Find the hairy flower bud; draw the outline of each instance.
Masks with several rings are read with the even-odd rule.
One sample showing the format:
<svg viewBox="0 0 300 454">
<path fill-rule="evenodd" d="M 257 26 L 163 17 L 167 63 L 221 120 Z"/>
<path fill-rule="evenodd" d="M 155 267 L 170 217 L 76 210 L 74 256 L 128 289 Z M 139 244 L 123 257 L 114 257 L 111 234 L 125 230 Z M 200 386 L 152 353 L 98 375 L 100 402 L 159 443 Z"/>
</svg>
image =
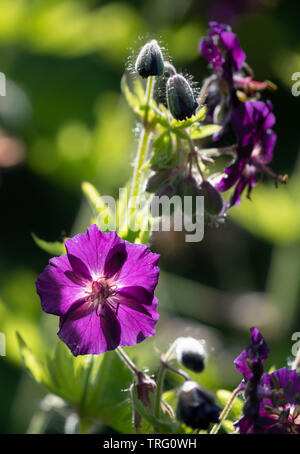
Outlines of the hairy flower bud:
<svg viewBox="0 0 300 454">
<path fill-rule="evenodd" d="M 178 120 L 182 120 L 193 115 L 198 105 L 195 99 L 192 88 L 186 79 L 181 75 L 177 74 L 172 76 L 168 79 L 167 86 L 167 97 L 168 107 L 170 111 L 174 118 Z"/>
<path fill-rule="evenodd" d="M 177 339 L 176 344 L 175 352 L 177 360 L 183 365 L 189 369 L 197 373 L 202 372 L 205 366 L 206 354 L 205 347 L 204 349 L 205 341 L 203 340 L 199 341 L 191 337 L 182 337 Z"/>
<path fill-rule="evenodd" d="M 146 78 L 150 76 L 159 76 L 163 74 L 164 70 L 164 62 L 162 53 L 160 48 L 156 40 L 151 40 L 142 47 L 139 54 L 135 64 L 135 69 L 141 77 Z"/>
<path fill-rule="evenodd" d="M 194 429 L 200 429 L 207 430 L 211 422 L 216 424 L 219 420 L 219 414 L 221 410 L 215 403 L 214 396 L 199 386 L 198 383 L 191 381 L 186 381 L 183 385 L 180 392 L 177 409 L 177 416 L 179 420 L 184 422 L 188 426 Z"/>
<path fill-rule="evenodd" d="M 177 72 L 175 68 L 169 61 L 165 61 L 164 64 L 164 74 L 171 76 L 175 75 Z"/>
</svg>

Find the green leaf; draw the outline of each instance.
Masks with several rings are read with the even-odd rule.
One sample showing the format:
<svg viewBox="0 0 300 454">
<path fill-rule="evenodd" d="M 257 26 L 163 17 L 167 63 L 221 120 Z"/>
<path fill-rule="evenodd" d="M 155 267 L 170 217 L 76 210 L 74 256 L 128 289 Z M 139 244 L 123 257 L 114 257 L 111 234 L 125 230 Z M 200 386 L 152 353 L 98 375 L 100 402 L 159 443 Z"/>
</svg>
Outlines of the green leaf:
<svg viewBox="0 0 300 454">
<path fill-rule="evenodd" d="M 244 405 L 243 400 L 238 397 L 236 397 L 231 408 L 229 413 L 228 414 L 227 418 L 234 420 L 240 418 L 242 411 L 243 403 Z M 216 392 L 217 400 L 218 404 L 222 407 L 224 408 L 231 397 L 232 394 L 233 393 L 227 390 L 221 389 Z"/>
<path fill-rule="evenodd" d="M 144 115 L 143 111 L 140 107 L 141 101 L 140 99 L 141 93 L 140 89 L 138 89 L 138 96 L 132 93 L 127 83 L 127 78 L 126 74 L 124 74 L 121 80 L 121 89 L 125 97 L 125 98 L 129 105 L 136 114 L 140 115 Z"/>
<path fill-rule="evenodd" d="M 152 426 L 157 431 L 161 433 L 174 433 L 178 425 L 176 422 L 172 421 L 167 413 L 163 413 L 164 419 L 155 417 L 154 413 L 149 407 L 144 405 L 138 398 L 136 387 L 133 388 L 132 396 L 136 409 L 140 415 L 144 418 L 146 422 Z M 152 408 L 154 408 L 154 398 L 151 396 L 149 396 L 152 403 Z"/>
<path fill-rule="evenodd" d="M 136 433 L 131 421 L 132 409 L 129 388 L 133 380 L 132 373 L 114 351 L 99 355 L 89 355 L 74 357 L 65 344 L 59 341 L 53 353 L 41 358 L 34 355 L 28 347 L 20 335 L 18 335 L 19 348 L 24 365 L 37 382 L 75 407 L 83 418 L 94 420 L 107 425 L 122 433 Z"/>
<path fill-rule="evenodd" d="M 194 125 L 191 126 L 190 131 L 190 138 L 193 140 L 204 138 L 212 135 L 220 131 L 222 128 L 221 126 L 212 124 L 202 126 L 198 125 L 200 126 L 194 124 Z"/>
<path fill-rule="evenodd" d="M 32 232 L 32 236 L 35 242 L 39 247 L 53 256 L 59 256 L 66 253 L 66 251 L 64 243 L 60 242 L 49 242 L 41 239 L 36 235 Z"/>
<path fill-rule="evenodd" d="M 50 376 L 47 368 L 43 362 L 36 358 L 32 352 L 27 346 L 21 335 L 17 332 L 16 334 L 19 347 L 20 354 L 22 361 L 26 368 L 37 382 L 43 385 L 52 392 L 55 388 L 52 386 Z"/>
<path fill-rule="evenodd" d="M 153 143 L 154 153 L 151 159 L 151 166 L 153 170 L 157 170 L 169 168 L 173 168 L 175 166 L 176 156 L 173 152 L 173 147 L 171 135 L 168 131 L 163 132 Z"/>
<path fill-rule="evenodd" d="M 235 428 L 232 421 L 228 420 L 224 420 L 222 423 L 222 426 L 226 433 L 230 434 L 234 432 L 235 430 Z"/>
<path fill-rule="evenodd" d="M 87 182 L 82 182 L 82 189 L 88 200 L 95 216 L 97 224 L 103 229 L 104 226 L 108 230 L 115 229 L 115 225 L 114 218 L 113 214 L 108 204 L 103 199 L 96 189 L 92 184 Z"/>
<path fill-rule="evenodd" d="M 171 122 L 171 129 L 175 130 L 178 129 L 183 129 L 191 126 L 195 123 L 201 121 L 205 118 L 206 112 L 206 106 L 202 106 L 195 115 L 191 116 L 191 117 L 181 121 L 174 119 Z"/>
</svg>

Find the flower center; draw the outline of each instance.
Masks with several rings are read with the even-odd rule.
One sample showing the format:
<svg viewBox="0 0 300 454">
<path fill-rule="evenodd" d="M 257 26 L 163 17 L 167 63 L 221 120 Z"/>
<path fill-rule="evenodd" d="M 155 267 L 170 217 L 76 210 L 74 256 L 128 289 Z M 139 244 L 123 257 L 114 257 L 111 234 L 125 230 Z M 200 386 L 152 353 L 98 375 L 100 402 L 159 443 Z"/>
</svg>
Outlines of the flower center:
<svg viewBox="0 0 300 454">
<path fill-rule="evenodd" d="M 116 286 L 114 285 L 109 285 L 106 281 L 102 280 L 92 281 L 91 291 L 89 297 L 89 301 L 95 306 L 97 313 L 100 311 L 101 305 L 105 303 L 109 303 L 108 299 L 115 294 L 115 290 Z"/>
</svg>

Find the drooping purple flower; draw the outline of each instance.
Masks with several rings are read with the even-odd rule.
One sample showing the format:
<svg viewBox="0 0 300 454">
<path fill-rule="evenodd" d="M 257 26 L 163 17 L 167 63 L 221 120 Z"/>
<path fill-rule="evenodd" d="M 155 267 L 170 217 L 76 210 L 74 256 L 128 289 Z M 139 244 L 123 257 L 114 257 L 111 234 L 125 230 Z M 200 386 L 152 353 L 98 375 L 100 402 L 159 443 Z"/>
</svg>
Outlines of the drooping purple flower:
<svg viewBox="0 0 300 454">
<path fill-rule="evenodd" d="M 152 253 L 145 245 L 133 244 L 123 240 L 114 232 L 102 233 L 95 224 L 87 229 L 87 234 L 78 234 L 65 242 L 67 254 L 49 260 L 49 264 L 38 278 L 36 283 L 37 291 L 41 299 L 42 308 L 46 312 L 60 317 L 60 328 L 58 334 L 61 340 L 67 344 L 74 356 L 88 354 L 99 354 L 117 347 L 134 345 L 155 334 L 155 326 L 159 317 L 157 310 L 157 299 L 153 294 L 158 281 L 159 271 L 157 264 L 160 255 Z"/>
<path fill-rule="evenodd" d="M 230 26 L 216 22 L 209 22 L 210 29 L 206 32 L 208 36 L 203 38 L 200 42 L 200 52 L 213 67 L 217 72 L 220 77 L 230 82 L 231 82 L 234 73 L 241 69 L 246 58 L 245 54 L 242 49 L 236 35 L 232 32 Z"/>
<path fill-rule="evenodd" d="M 275 370 L 272 374 L 263 373 L 263 364 L 269 353 L 268 347 L 261 334 L 257 328 L 251 328 L 252 339 L 248 347 L 236 358 L 235 363 L 236 369 L 243 374 L 244 378 L 239 388 L 244 392 L 245 402 L 243 409 L 243 416 L 234 424 L 239 434 L 278 433 L 300 433 L 300 412 L 299 408 L 300 400 L 300 375 L 294 370 L 289 370 L 286 368 Z"/>
<path fill-rule="evenodd" d="M 269 349 L 260 332 L 257 328 L 253 327 L 250 329 L 251 335 L 251 341 L 246 349 L 235 359 L 234 363 L 237 370 L 243 374 L 245 379 L 249 380 L 253 377 L 255 368 L 257 363 L 263 364 L 265 360 L 269 355 Z"/>
<path fill-rule="evenodd" d="M 266 173 L 276 179 L 276 176 L 273 171 L 267 167 L 273 157 L 273 150 L 276 143 L 277 137 L 276 133 L 271 129 L 275 123 L 275 116 L 273 113 L 273 107 L 270 101 L 265 102 L 261 101 L 248 101 L 239 104 L 237 108 L 233 111 L 231 120 L 232 126 L 237 136 L 238 141 L 237 148 L 237 158 L 231 166 L 225 169 L 225 175 L 217 185 L 217 187 L 221 192 L 226 191 L 236 185 L 235 189 L 229 202 L 229 206 L 238 205 L 240 202 L 241 195 L 245 188 L 248 187 L 247 197 L 250 197 L 252 189 L 257 184 L 257 176 L 263 177 Z"/>
</svg>

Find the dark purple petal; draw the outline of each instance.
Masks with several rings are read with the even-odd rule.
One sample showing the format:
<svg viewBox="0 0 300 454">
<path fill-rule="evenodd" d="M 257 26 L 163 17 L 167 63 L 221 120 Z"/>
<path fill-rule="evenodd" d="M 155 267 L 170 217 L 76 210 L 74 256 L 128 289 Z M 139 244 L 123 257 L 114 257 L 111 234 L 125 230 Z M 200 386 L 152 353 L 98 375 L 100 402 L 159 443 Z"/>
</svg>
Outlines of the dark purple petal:
<svg viewBox="0 0 300 454">
<path fill-rule="evenodd" d="M 154 296 L 144 288 L 139 286 L 133 286 L 131 287 L 124 287 L 117 290 L 117 294 L 114 298 L 114 302 L 119 302 L 120 304 L 124 304 L 132 309 L 145 313 L 149 315 L 147 308 L 147 306 L 151 306 L 153 302 Z"/>
<path fill-rule="evenodd" d="M 256 363 L 262 364 L 269 355 L 269 349 L 263 338 L 261 334 L 257 328 L 251 328 L 251 333 L 252 339 L 250 343 L 246 349 L 235 359 L 234 363 L 237 370 L 243 374 L 245 379 L 250 380 L 253 376 L 253 370 Z"/>
<path fill-rule="evenodd" d="M 127 258 L 127 253 L 126 249 L 125 244 L 124 242 L 118 244 L 111 248 L 106 258 L 106 259 L 104 267 L 104 274 L 106 278 L 111 278 L 120 271 Z"/>
<path fill-rule="evenodd" d="M 208 36 L 202 39 L 200 43 L 199 50 L 207 61 L 212 65 L 214 69 L 218 71 L 222 68 L 222 72 L 221 77 L 231 83 L 233 74 L 241 69 L 245 61 L 246 56 L 242 49 L 236 36 L 227 25 L 214 22 L 209 22 L 210 28 L 207 32 Z"/>
<path fill-rule="evenodd" d="M 113 310 L 109 306 L 105 304 L 101 309 L 100 315 L 98 315 L 95 309 L 93 310 L 87 305 L 78 307 L 74 310 L 62 317 L 60 323 L 60 329 L 58 333 L 59 338 L 70 348 L 74 356 L 89 354 L 99 354 L 109 350 L 115 349 L 120 343 L 120 325 Z"/>
<path fill-rule="evenodd" d="M 270 374 L 265 373 L 262 377 L 262 384 L 264 388 L 266 395 L 270 394 L 270 397 L 266 397 L 262 403 L 274 406 L 278 400 L 282 404 L 283 400 L 287 404 L 292 405 L 290 404 L 299 405 L 300 403 L 300 375 L 294 370 L 290 370 L 284 367 L 284 368 L 279 369 Z M 271 393 L 275 393 L 272 399 L 271 397 Z"/>
<path fill-rule="evenodd" d="M 136 310 L 136 307 L 130 307 L 130 305 L 124 304 L 120 304 L 118 311 L 118 319 L 121 326 L 121 333 L 120 346 L 128 346 L 137 344 L 146 338 L 155 335 L 155 326 L 159 318 L 159 315 L 156 309 L 157 305 L 157 298 L 154 296 L 151 306 L 147 306 L 146 313 Z"/>
<path fill-rule="evenodd" d="M 126 242 L 127 260 L 123 265 L 117 277 L 116 282 L 119 288 L 131 286 L 139 286 L 144 288 L 153 294 L 158 281 L 159 271 L 157 264 L 160 256 L 151 252 L 145 245 L 134 244 Z"/>
<path fill-rule="evenodd" d="M 45 312 L 57 315 L 62 315 L 66 313 L 72 304 L 80 300 L 86 296 L 85 287 L 86 282 L 78 277 L 77 275 L 75 280 L 72 275 L 73 271 L 69 261 L 67 255 L 62 255 L 62 256 L 50 259 L 49 264 L 45 269 L 43 273 L 39 275 L 36 284 L 37 292 L 41 299 L 42 307 Z"/>
<path fill-rule="evenodd" d="M 102 233 L 95 224 L 88 228 L 86 234 L 79 234 L 66 241 L 67 254 L 78 259 L 86 266 L 93 278 L 103 274 L 105 260 L 111 248 L 118 244 L 124 242 L 117 236 L 116 232 L 110 232 Z"/>
</svg>

